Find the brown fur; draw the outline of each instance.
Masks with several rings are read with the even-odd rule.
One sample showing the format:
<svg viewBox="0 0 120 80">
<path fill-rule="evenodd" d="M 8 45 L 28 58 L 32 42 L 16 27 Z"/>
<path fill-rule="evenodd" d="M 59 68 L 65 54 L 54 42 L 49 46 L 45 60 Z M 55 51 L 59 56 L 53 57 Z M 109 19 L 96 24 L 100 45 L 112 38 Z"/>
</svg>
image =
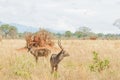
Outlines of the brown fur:
<svg viewBox="0 0 120 80">
<path fill-rule="evenodd" d="M 50 50 L 46 48 L 42 49 L 38 49 L 32 46 L 28 46 L 28 52 L 29 52 L 35 57 L 36 61 L 37 64 L 38 60 L 38 57 L 46 57 L 52 52 Z"/>
</svg>

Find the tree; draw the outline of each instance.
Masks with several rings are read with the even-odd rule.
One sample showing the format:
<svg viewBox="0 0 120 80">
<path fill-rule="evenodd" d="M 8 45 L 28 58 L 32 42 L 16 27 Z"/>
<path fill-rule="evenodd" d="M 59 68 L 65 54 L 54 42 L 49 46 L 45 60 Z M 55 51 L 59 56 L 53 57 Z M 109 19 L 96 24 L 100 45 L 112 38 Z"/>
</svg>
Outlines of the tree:
<svg viewBox="0 0 120 80">
<path fill-rule="evenodd" d="M 54 34 L 59 38 L 63 37 L 62 36 L 62 35 L 63 34 L 59 33 Z"/>
<path fill-rule="evenodd" d="M 91 33 L 91 29 L 87 27 L 86 27 L 82 26 L 84 27 L 79 27 L 78 30 L 73 34 L 76 36 L 78 37 L 76 38 L 85 37 L 86 37 L 90 35 Z"/>
<path fill-rule="evenodd" d="M 0 29 L 2 32 L 2 36 L 3 34 L 6 38 L 9 32 L 9 25 L 7 24 L 3 24 L 4 25 L 1 25 Z"/>
<path fill-rule="evenodd" d="M 82 26 L 84 27 L 79 27 L 79 29 L 78 29 L 80 32 L 87 33 L 91 31 L 92 30 L 88 27 Z"/>
<path fill-rule="evenodd" d="M 120 19 L 118 19 L 112 24 L 115 26 L 119 28 L 120 28 Z"/>
<path fill-rule="evenodd" d="M 78 31 L 77 31 L 73 34 L 78 38 L 82 37 L 82 32 Z"/>
<path fill-rule="evenodd" d="M 104 37 L 104 35 L 105 34 L 101 33 L 96 34 L 99 36 L 97 37 Z"/>
<path fill-rule="evenodd" d="M 15 26 L 11 26 L 8 24 L 4 24 L 0 26 L 0 30 L 2 35 L 6 38 L 8 37 L 8 36 L 12 38 L 15 37 L 16 37 L 17 33 L 17 28 Z"/>
<path fill-rule="evenodd" d="M 9 36 L 11 36 L 11 38 L 15 38 L 17 35 L 17 28 L 13 26 L 10 26 L 9 29 Z"/>
<path fill-rule="evenodd" d="M 72 36 L 72 32 L 70 31 L 66 31 L 65 33 L 65 37 L 69 37 L 68 38 Z"/>
</svg>

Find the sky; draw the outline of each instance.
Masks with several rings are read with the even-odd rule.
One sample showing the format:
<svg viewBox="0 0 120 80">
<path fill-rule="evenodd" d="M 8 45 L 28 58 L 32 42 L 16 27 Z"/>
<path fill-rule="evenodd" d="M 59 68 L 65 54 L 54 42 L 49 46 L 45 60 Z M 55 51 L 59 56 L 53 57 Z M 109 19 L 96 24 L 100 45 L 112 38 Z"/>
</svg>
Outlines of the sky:
<svg viewBox="0 0 120 80">
<path fill-rule="evenodd" d="M 62 31 L 69 30 L 73 32 L 74 32 L 80 27 L 86 26 L 87 27 L 91 28 L 92 31 L 98 33 L 120 33 L 120 29 L 119 29 L 115 26 L 112 24 L 116 21 L 115 20 L 120 18 L 120 0 L 0 0 L 0 21 L 10 23 L 15 23 L 29 26 L 46 28 L 51 29 L 58 31 Z"/>
</svg>

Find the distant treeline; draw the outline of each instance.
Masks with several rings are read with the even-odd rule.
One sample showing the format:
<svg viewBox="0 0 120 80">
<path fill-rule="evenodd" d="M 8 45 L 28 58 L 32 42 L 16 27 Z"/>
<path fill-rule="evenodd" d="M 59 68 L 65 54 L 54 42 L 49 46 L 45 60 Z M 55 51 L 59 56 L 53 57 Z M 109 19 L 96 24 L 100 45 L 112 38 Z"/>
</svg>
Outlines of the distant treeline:
<svg viewBox="0 0 120 80">
<path fill-rule="evenodd" d="M 54 38 L 55 39 L 59 38 L 64 39 L 80 39 L 84 40 L 91 39 L 91 40 L 102 39 L 102 40 L 106 39 L 109 40 L 107 39 L 115 40 L 120 39 L 120 34 L 110 34 L 96 33 L 92 32 L 90 28 L 86 27 L 78 27 L 80 28 L 73 33 L 70 31 L 66 31 L 63 33 L 58 33 L 60 32 L 56 33 L 50 32 L 50 33 Z M 23 33 L 19 33 L 17 28 L 14 26 L 12 26 L 8 24 L 2 24 L 4 25 L 0 25 L 0 36 L 5 39 L 24 39 L 24 36 L 29 33 L 33 33 L 31 32 L 27 32 L 27 31 Z"/>
</svg>

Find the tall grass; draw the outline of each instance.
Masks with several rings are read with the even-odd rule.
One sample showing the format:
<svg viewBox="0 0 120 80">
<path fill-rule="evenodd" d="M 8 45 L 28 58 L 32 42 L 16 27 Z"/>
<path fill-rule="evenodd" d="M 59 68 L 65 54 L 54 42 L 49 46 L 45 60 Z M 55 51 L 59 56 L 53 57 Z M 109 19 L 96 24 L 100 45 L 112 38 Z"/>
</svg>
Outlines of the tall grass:
<svg viewBox="0 0 120 80">
<path fill-rule="evenodd" d="M 98 40 L 94 41 L 88 40 L 62 40 L 61 42 L 64 48 L 70 55 L 70 56 L 64 59 L 59 65 L 58 72 L 51 75 L 51 69 L 49 61 L 50 56 L 46 59 L 42 57 L 39 58 L 38 64 L 35 63 L 35 59 L 34 58 L 31 54 L 26 51 L 16 51 L 16 49 L 20 48 L 25 46 L 25 41 L 23 40 L 3 40 L 1 44 L 0 45 L 0 79 L 3 80 L 119 80 L 120 78 L 119 70 L 120 68 L 120 57 L 119 59 L 120 51 L 120 41 L 118 40 L 112 40 L 114 41 L 108 40 Z M 104 58 L 109 58 L 110 64 L 110 68 L 106 69 L 100 73 L 98 72 L 95 73 L 90 71 L 88 66 L 89 66 L 92 61 L 93 56 L 92 52 L 95 51 L 99 53 L 99 56 L 101 60 L 106 59 Z M 57 51 L 53 51 L 51 52 L 57 53 L 59 52 L 59 48 L 56 41 L 56 43 Z"/>
</svg>

